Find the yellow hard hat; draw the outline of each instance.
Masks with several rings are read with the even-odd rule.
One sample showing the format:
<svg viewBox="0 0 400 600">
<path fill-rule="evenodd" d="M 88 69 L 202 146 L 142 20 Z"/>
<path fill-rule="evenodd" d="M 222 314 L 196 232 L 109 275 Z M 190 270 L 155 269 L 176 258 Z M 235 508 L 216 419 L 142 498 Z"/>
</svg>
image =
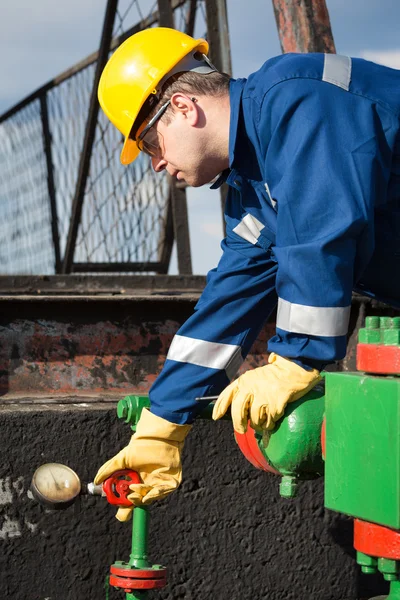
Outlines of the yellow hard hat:
<svg viewBox="0 0 400 600">
<path fill-rule="evenodd" d="M 129 137 L 134 124 L 139 128 L 157 101 L 157 96 L 162 85 L 174 69 L 189 53 L 196 52 L 207 55 L 208 51 L 208 43 L 203 39 L 195 39 L 175 29 L 165 28 L 160 27 L 143 30 L 131 36 L 113 53 L 106 65 L 101 76 L 98 89 L 98 96 L 100 104 L 105 114 L 124 136 L 125 140 L 120 159 L 122 164 L 129 164 L 137 158 L 139 151 L 134 140 Z M 181 70 L 191 70 L 185 68 Z"/>
</svg>

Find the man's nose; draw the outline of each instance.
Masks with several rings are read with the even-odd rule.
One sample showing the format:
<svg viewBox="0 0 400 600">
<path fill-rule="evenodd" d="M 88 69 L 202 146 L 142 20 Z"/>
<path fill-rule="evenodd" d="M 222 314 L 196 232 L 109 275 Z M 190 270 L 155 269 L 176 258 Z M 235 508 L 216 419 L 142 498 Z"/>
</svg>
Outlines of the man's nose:
<svg viewBox="0 0 400 600">
<path fill-rule="evenodd" d="M 152 166 L 154 170 L 154 171 L 158 173 L 163 171 L 166 167 L 167 163 L 163 158 L 159 157 L 152 157 L 151 160 Z"/>
</svg>

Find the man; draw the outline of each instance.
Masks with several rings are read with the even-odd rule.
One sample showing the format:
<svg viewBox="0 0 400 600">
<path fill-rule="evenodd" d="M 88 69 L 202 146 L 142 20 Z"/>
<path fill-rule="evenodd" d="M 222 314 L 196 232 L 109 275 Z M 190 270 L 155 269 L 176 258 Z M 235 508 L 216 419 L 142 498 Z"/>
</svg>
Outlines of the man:
<svg viewBox="0 0 400 600">
<path fill-rule="evenodd" d="M 219 395 L 212 417 L 219 419 L 230 405 L 235 431 L 244 432 L 248 423 L 257 430 L 272 429 L 289 402 L 301 397 L 317 383 L 322 366 L 344 357 L 352 289 L 400 305 L 400 135 L 400 72 L 362 60 L 330 54 L 284 55 L 271 59 L 247 79 L 232 80 L 215 70 L 207 58 L 208 44 L 171 29 L 153 28 L 134 35 L 120 46 L 106 65 L 99 86 L 99 101 L 105 113 L 126 138 L 120 160 L 129 165 L 142 151 L 150 155 L 153 167 L 197 187 L 214 180 L 213 188 L 225 181 L 230 185 L 225 214 L 227 233 L 222 243 L 223 254 L 218 267 L 209 273 L 206 287 L 192 315 L 173 340 L 162 372 L 150 391 L 151 411 L 144 411 L 129 445 L 100 469 L 95 480 L 98 484 L 118 469 L 129 467 L 139 472 L 143 483 L 131 486 L 132 504 L 148 503 L 171 492 L 181 481 L 181 449 L 193 421 L 206 405 L 195 398 Z M 277 304 L 276 335 L 268 342 L 269 364 L 248 372 L 229 384 L 251 347 L 266 319 Z M 119 510 L 117 518 L 126 520 L 132 510 Z"/>
</svg>

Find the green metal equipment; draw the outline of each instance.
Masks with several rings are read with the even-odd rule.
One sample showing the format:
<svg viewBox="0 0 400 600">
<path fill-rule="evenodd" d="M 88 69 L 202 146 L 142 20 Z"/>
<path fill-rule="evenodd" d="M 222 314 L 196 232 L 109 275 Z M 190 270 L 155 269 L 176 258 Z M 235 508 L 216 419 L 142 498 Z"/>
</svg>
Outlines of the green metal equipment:
<svg viewBox="0 0 400 600">
<path fill-rule="evenodd" d="M 325 507 L 354 517 L 354 545 L 357 551 L 357 561 L 364 573 L 381 572 L 385 580 L 390 581 L 390 592 L 386 600 L 400 600 L 400 377 L 400 318 L 379 317 L 373 316 L 366 319 L 365 328 L 360 329 L 357 351 L 357 373 L 326 373 L 326 430 Z"/>
</svg>

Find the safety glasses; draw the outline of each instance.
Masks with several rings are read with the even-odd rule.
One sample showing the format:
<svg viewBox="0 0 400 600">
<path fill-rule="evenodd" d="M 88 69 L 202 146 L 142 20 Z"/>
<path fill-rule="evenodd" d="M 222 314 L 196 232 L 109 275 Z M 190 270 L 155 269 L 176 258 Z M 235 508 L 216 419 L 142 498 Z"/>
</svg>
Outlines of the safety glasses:
<svg viewBox="0 0 400 600">
<path fill-rule="evenodd" d="M 167 102 L 163 104 L 136 139 L 136 142 L 138 149 L 151 157 L 160 157 L 162 152 L 160 145 L 159 135 L 156 129 L 152 128 L 165 112 L 170 104 L 170 99 Z"/>
</svg>

